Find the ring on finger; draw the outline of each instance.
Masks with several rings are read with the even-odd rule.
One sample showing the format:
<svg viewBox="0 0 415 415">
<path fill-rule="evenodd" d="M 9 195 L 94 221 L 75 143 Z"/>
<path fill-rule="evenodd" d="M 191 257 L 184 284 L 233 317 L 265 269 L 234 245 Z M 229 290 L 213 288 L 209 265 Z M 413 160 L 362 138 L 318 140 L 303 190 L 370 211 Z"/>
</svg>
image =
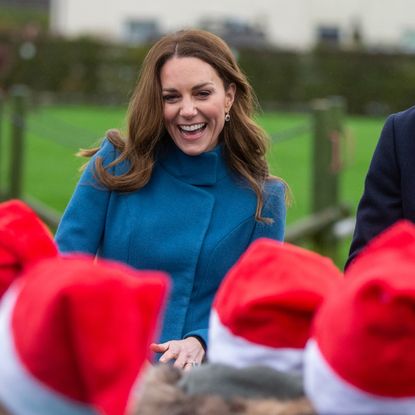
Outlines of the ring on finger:
<svg viewBox="0 0 415 415">
<path fill-rule="evenodd" d="M 184 365 L 190 365 L 193 369 L 193 367 L 197 367 L 200 366 L 200 363 L 196 361 L 189 361 Z"/>
</svg>

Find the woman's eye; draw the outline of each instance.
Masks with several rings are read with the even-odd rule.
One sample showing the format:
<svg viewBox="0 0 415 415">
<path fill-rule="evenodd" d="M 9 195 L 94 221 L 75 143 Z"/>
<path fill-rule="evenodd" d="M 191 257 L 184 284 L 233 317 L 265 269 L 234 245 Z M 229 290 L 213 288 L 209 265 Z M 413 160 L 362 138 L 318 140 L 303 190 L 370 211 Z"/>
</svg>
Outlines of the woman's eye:
<svg viewBox="0 0 415 415">
<path fill-rule="evenodd" d="M 163 95 L 163 101 L 169 102 L 173 102 L 178 99 L 178 96 L 177 95 L 169 94 L 167 95 Z"/>
<path fill-rule="evenodd" d="M 208 98 L 210 96 L 211 92 L 212 91 L 202 90 L 204 91 L 199 91 L 197 94 L 198 97 L 203 98 Z"/>
</svg>

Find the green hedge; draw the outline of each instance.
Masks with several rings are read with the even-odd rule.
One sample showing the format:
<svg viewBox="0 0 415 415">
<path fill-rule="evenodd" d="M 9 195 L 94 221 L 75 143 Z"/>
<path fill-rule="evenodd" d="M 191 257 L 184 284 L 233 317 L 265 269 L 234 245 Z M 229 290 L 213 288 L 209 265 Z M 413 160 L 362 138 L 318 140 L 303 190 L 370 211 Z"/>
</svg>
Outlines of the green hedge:
<svg viewBox="0 0 415 415">
<path fill-rule="evenodd" d="M 415 55 L 374 53 L 362 51 L 317 50 L 306 53 L 270 49 L 266 50 L 241 49 L 236 52 L 241 66 L 252 83 L 262 105 L 280 108 L 289 108 L 305 104 L 314 98 L 330 95 L 341 95 L 346 98 L 349 111 L 353 113 L 385 113 L 402 109 L 414 103 L 412 87 L 415 83 Z M 25 60 L 18 55 L 25 39 L 0 33 L 0 88 L 7 90 L 12 84 L 25 83 L 36 92 L 46 91 L 77 100 L 100 100 L 106 102 L 122 103 L 127 102 L 135 83 L 140 66 L 149 47 L 130 47 L 105 43 L 93 39 L 85 38 L 72 40 L 43 36 L 35 40 L 36 53 L 33 58 Z"/>
</svg>

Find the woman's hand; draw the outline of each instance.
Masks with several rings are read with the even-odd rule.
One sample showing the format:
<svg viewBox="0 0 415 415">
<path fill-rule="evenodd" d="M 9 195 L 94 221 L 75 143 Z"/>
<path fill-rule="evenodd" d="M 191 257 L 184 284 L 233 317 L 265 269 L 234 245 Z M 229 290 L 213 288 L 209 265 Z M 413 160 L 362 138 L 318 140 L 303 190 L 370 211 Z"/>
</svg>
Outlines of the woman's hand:
<svg viewBox="0 0 415 415">
<path fill-rule="evenodd" d="M 182 340 L 173 340 L 159 344 L 151 344 L 150 348 L 154 352 L 159 353 L 163 353 L 159 360 L 163 364 L 175 359 L 174 366 L 185 370 L 189 370 L 196 365 L 198 365 L 202 362 L 205 352 L 201 342 L 195 337 L 189 337 Z"/>
</svg>

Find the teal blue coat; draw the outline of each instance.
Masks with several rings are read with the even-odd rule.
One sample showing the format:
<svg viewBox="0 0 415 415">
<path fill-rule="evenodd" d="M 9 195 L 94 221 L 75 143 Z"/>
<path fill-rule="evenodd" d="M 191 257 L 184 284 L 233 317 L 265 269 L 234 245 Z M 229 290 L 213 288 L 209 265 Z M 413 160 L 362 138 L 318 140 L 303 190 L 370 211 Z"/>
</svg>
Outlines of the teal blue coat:
<svg viewBox="0 0 415 415">
<path fill-rule="evenodd" d="M 150 182 L 142 189 L 129 193 L 110 192 L 97 183 L 93 173 L 94 157 L 83 174 L 65 211 L 56 234 L 56 241 L 61 252 L 84 252 L 124 262 L 138 269 L 156 269 L 168 272 L 172 280 L 172 287 L 161 330 L 160 342 L 195 336 L 207 341 L 208 320 L 212 301 L 218 287 L 226 273 L 253 240 L 263 236 L 281 241 L 284 235 L 285 219 L 284 185 L 276 180 L 269 181 L 264 190 L 265 202 L 262 215 L 273 219 L 272 225 L 255 221 L 256 195 L 246 183 L 230 171 L 223 158 L 221 145 L 217 146 L 214 150 L 197 156 L 189 156 L 180 151 L 174 144 L 168 144 L 166 149 L 158 155 Z M 106 140 L 96 156 L 101 156 L 106 164 L 114 159 L 116 152 L 112 144 Z M 127 168 L 126 164 L 116 167 L 115 174 L 119 174 Z"/>
</svg>

